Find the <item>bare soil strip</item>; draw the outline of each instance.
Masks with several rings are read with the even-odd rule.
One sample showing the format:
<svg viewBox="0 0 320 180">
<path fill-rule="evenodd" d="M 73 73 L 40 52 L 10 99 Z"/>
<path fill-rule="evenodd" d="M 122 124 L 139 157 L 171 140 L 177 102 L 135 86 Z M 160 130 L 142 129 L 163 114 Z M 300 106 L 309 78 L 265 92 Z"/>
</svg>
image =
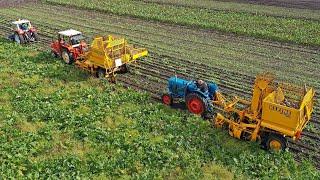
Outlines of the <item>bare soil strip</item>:
<svg viewBox="0 0 320 180">
<path fill-rule="evenodd" d="M 37 2 L 39 0 L 0 0 L 0 8 L 12 7 L 22 5 L 22 4 L 33 3 Z"/>
<path fill-rule="evenodd" d="M 266 5 L 283 7 L 296 8 L 307 9 L 320 10 L 320 1 L 318 0 L 221 0 L 219 1 L 237 2 L 249 3 L 256 4 L 261 4 Z"/>
</svg>

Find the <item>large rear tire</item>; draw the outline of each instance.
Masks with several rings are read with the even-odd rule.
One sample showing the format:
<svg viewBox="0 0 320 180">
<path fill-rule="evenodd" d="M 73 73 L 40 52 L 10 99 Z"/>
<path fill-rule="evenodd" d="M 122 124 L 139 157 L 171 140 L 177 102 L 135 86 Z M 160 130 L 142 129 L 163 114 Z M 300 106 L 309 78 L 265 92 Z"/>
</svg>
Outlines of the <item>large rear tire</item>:
<svg viewBox="0 0 320 180">
<path fill-rule="evenodd" d="M 63 50 L 62 55 L 61 54 L 62 58 L 66 64 L 72 64 L 73 62 L 73 57 L 72 53 L 68 52 L 67 50 Z"/>
<path fill-rule="evenodd" d="M 278 134 L 272 133 L 271 133 L 267 136 L 266 137 L 267 139 L 263 141 L 267 144 L 265 145 L 268 150 L 275 151 L 284 151 L 287 147 L 287 139 L 284 137 Z"/>
<path fill-rule="evenodd" d="M 202 115 L 206 110 L 206 105 L 204 99 L 202 97 L 195 93 L 191 93 L 186 96 L 186 104 L 188 108 L 189 112 L 193 113 L 194 114 Z"/>
<path fill-rule="evenodd" d="M 14 41 L 18 44 L 25 44 L 25 40 L 23 36 L 23 35 L 15 33 L 14 36 Z"/>
</svg>

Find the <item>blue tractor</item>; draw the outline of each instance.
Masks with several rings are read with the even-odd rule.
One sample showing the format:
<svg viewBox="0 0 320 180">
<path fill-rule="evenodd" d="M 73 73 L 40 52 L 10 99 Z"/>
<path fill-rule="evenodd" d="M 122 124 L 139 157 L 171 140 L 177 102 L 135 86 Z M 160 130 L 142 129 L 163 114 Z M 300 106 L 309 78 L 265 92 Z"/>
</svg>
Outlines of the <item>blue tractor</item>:
<svg viewBox="0 0 320 180">
<path fill-rule="evenodd" d="M 196 114 L 200 115 L 205 118 L 210 118 L 213 114 L 213 107 L 212 102 L 215 98 L 216 93 L 218 90 L 217 84 L 213 83 L 207 83 L 201 80 L 194 81 L 194 80 L 190 81 L 183 79 L 175 77 L 168 78 L 168 92 L 162 95 L 162 102 L 167 105 L 172 105 L 174 99 L 184 99 L 187 107 L 190 112 Z"/>
</svg>

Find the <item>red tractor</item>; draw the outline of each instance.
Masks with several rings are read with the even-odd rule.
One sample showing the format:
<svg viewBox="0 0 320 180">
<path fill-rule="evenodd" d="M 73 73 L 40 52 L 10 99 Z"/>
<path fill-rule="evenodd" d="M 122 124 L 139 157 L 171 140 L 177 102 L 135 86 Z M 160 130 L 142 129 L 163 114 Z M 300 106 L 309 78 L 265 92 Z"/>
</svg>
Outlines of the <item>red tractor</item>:
<svg viewBox="0 0 320 180">
<path fill-rule="evenodd" d="M 81 32 L 71 29 L 59 32 L 58 33 L 58 39 L 53 41 L 51 44 L 51 52 L 54 57 L 58 57 L 62 58 L 65 62 L 67 64 L 71 64 L 75 61 L 79 59 L 83 58 L 83 56 L 88 49 L 88 47 Z"/>
<path fill-rule="evenodd" d="M 21 20 L 20 20 L 12 22 L 13 28 L 10 28 L 14 31 L 12 35 L 9 36 L 9 39 L 19 44 L 23 44 L 31 42 L 39 41 L 40 39 L 36 28 L 32 26 L 30 21 L 25 19 Z"/>
</svg>

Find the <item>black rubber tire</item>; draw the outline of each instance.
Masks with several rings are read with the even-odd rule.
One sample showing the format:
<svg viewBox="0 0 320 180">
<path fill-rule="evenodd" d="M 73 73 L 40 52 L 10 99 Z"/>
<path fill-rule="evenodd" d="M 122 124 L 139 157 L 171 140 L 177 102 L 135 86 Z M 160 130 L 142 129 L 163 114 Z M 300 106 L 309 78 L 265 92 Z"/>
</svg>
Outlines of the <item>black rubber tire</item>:
<svg viewBox="0 0 320 180">
<path fill-rule="evenodd" d="M 212 112 L 204 111 L 206 112 L 202 113 L 201 117 L 205 120 L 210 120 L 214 118 L 214 113 Z"/>
<path fill-rule="evenodd" d="M 53 51 L 51 51 L 51 56 L 54 58 L 58 58 L 59 57 L 58 54 Z"/>
<path fill-rule="evenodd" d="M 16 33 L 14 35 L 14 41 L 19 44 L 25 44 L 26 41 L 25 40 L 24 36 L 20 34 Z M 19 40 L 18 42 L 16 39 L 17 37 Z"/>
<path fill-rule="evenodd" d="M 123 73 L 128 73 L 129 71 L 129 66 L 126 64 L 124 64 L 120 66 L 120 71 L 118 72 L 125 74 Z"/>
<path fill-rule="evenodd" d="M 102 68 L 98 68 L 96 76 L 98 77 L 96 78 L 103 79 L 104 79 L 106 74 L 106 70 Z"/>
<path fill-rule="evenodd" d="M 33 37 L 32 36 L 30 32 L 28 30 L 26 33 L 25 31 L 25 35 L 26 39 L 25 37 L 26 41 L 30 42 Z"/>
<path fill-rule="evenodd" d="M 65 63 L 70 65 L 71 64 L 75 61 L 74 60 L 72 53 L 71 54 L 68 50 L 64 49 L 66 50 L 63 50 L 61 56 Z"/>
<path fill-rule="evenodd" d="M 282 151 L 283 151 L 287 148 L 288 144 L 287 139 L 281 135 L 279 134 L 271 133 L 264 137 L 267 139 L 262 139 L 262 142 L 265 142 L 265 148 L 266 146 L 267 150 L 271 150 L 276 151 L 276 149 L 273 149 L 271 143 L 273 141 L 278 141 L 281 146 L 279 150 Z"/>
<path fill-rule="evenodd" d="M 33 37 L 35 41 L 40 41 L 40 38 L 37 32 L 33 32 Z"/>
<path fill-rule="evenodd" d="M 189 112 L 194 113 L 190 108 L 189 106 L 190 100 L 194 99 L 194 98 L 198 99 L 199 102 L 201 102 L 202 109 L 199 113 L 195 113 L 196 114 L 202 115 L 202 114 L 206 112 L 207 108 L 204 98 L 203 98 L 199 95 L 195 93 L 191 93 L 187 95 L 185 99 L 185 102 L 187 107 L 189 111 Z"/>
</svg>

